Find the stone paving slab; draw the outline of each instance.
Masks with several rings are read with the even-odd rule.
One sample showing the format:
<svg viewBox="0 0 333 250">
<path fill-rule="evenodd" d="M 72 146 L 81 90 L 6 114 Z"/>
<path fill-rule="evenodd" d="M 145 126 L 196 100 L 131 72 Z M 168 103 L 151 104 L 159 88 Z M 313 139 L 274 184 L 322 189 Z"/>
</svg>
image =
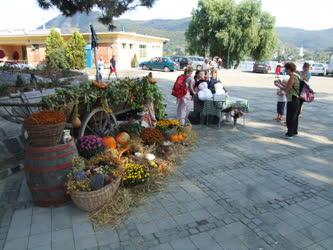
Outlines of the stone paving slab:
<svg viewBox="0 0 333 250">
<path fill-rule="evenodd" d="M 275 90 L 261 83 L 257 85 L 258 75 L 246 74 L 249 84 L 240 78 L 233 85 L 227 86 L 230 93 L 237 93 L 237 96 L 250 99 L 251 113 L 247 115 L 245 126 L 241 123 L 234 129 L 231 124 L 224 124 L 220 130 L 215 125 L 195 127 L 201 138 L 196 149 L 185 160 L 175 175 L 169 178 L 166 190 L 150 195 L 144 205 L 134 208 L 128 218 L 118 228 L 108 227 L 101 230 L 95 230 L 89 220 L 88 214 L 77 209 L 72 203 L 60 208 L 42 208 L 34 207 L 22 172 L 0 181 L 0 249 L 91 249 L 266 249 L 333 249 L 333 164 L 333 133 L 330 128 L 333 123 L 333 115 L 320 116 L 320 112 L 328 105 L 333 104 L 333 86 L 317 86 L 319 100 L 305 107 L 304 117 L 301 121 L 301 132 L 299 137 L 291 141 L 280 138 L 286 128 L 272 121 L 276 105 L 272 99 Z M 160 79 L 162 89 L 167 95 L 170 91 L 174 75 L 162 74 L 171 80 Z M 174 114 L 176 104 L 173 97 L 167 98 L 169 116 Z M 231 73 L 225 72 L 227 78 L 236 79 Z"/>
</svg>

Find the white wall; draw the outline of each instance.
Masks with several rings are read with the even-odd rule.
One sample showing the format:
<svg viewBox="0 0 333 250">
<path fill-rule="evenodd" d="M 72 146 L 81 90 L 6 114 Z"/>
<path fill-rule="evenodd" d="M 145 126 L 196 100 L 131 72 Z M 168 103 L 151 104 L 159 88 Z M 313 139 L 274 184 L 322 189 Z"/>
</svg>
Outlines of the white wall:
<svg viewBox="0 0 333 250">
<path fill-rule="evenodd" d="M 122 39 L 117 39 L 114 45 L 114 47 L 117 51 L 116 56 L 118 66 L 116 66 L 120 69 L 130 69 L 131 67 L 131 63 L 132 59 L 135 53 L 139 62 L 149 60 L 154 57 L 161 57 L 163 54 L 163 42 L 147 42 L 141 41 L 138 39 L 120 38 Z M 146 47 L 146 56 L 144 57 L 140 57 L 140 45 L 145 45 Z"/>
</svg>

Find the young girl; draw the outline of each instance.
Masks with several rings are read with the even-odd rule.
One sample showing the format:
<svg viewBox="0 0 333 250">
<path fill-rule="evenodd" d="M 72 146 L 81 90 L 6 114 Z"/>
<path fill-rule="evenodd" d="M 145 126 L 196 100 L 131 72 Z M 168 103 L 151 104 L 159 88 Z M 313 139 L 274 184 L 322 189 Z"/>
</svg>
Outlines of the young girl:
<svg viewBox="0 0 333 250">
<path fill-rule="evenodd" d="M 188 114 L 188 107 L 191 100 L 192 99 L 191 94 L 192 92 L 194 95 L 194 90 L 193 88 L 194 84 L 194 80 L 191 75 L 192 75 L 193 70 L 192 67 L 188 67 L 184 69 L 184 74 L 186 77 L 186 82 L 185 84 L 187 85 L 188 91 L 184 97 L 178 98 L 177 99 L 178 106 L 177 107 L 177 119 L 179 119 L 180 120 L 182 125 L 183 125 L 187 122 L 186 121 Z"/>
<path fill-rule="evenodd" d="M 277 91 L 277 117 L 274 119 L 277 121 L 282 121 L 284 114 L 287 100 L 286 93 L 285 91 L 278 88 Z"/>
</svg>

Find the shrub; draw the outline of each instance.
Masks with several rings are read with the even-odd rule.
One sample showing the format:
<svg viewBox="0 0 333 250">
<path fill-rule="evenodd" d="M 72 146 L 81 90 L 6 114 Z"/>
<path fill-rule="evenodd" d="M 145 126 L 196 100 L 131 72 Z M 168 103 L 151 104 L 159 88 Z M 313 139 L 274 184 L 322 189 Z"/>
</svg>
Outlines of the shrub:
<svg viewBox="0 0 333 250">
<path fill-rule="evenodd" d="M 86 43 L 81 33 L 77 32 L 74 32 L 67 44 L 66 52 L 66 56 L 69 64 L 70 69 L 81 69 L 85 68 L 86 62 L 86 56 L 85 45 Z"/>
<path fill-rule="evenodd" d="M 49 67 L 53 69 L 65 69 L 69 68 L 69 65 L 67 61 L 66 54 L 66 45 L 64 40 L 61 36 L 61 35 L 56 29 L 52 29 L 50 33 L 46 39 L 46 60 L 48 67 Z"/>
<path fill-rule="evenodd" d="M 23 87 L 24 83 L 23 79 L 22 79 L 21 75 L 17 75 L 17 78 L 15 83 L 15 87 L 19 88 Z"/>
<path fill-rule="evenodd" d="M 138 62 L 136 54 L 135 53 L 131 61 L 131 67 L 133 68 L 137 68 L 139 63 Z"/>
</svg>

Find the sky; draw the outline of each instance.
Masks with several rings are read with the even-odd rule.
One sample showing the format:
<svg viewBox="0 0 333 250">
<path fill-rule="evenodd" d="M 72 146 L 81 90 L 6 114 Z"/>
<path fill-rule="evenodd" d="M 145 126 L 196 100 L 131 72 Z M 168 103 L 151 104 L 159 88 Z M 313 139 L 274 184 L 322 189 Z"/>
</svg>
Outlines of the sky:
<svg viewBox="0 0 333 250">
<path fill-rule="evenodd" d="M 297 0 L 262 0 L 264 10 L 269 12 L 276 17 L 276 22 L 277 26 L 285 26 L 313 30 L 333 28 L 333 0 L 317 0 L 313 1 Z M 47 10 L 40 9 L 37 4 L 37 0 L 0 0 L 1 11 L 0 20 L 0 29 L 17 28 L 23 28 L 32 29 L 57 16 L 60 12 L 55 9 Z M 139 8 L 133 11 L 125 13 L 121 18 L 127 18 L 135 20 L 143 20 L 159 18 L 164 19 L 176 19 L 190 16 L 192 10 L 196 7 L 198 0 L 157 0 L 156 4 L 151 9 L 143 8 Z"/>
</svg>

